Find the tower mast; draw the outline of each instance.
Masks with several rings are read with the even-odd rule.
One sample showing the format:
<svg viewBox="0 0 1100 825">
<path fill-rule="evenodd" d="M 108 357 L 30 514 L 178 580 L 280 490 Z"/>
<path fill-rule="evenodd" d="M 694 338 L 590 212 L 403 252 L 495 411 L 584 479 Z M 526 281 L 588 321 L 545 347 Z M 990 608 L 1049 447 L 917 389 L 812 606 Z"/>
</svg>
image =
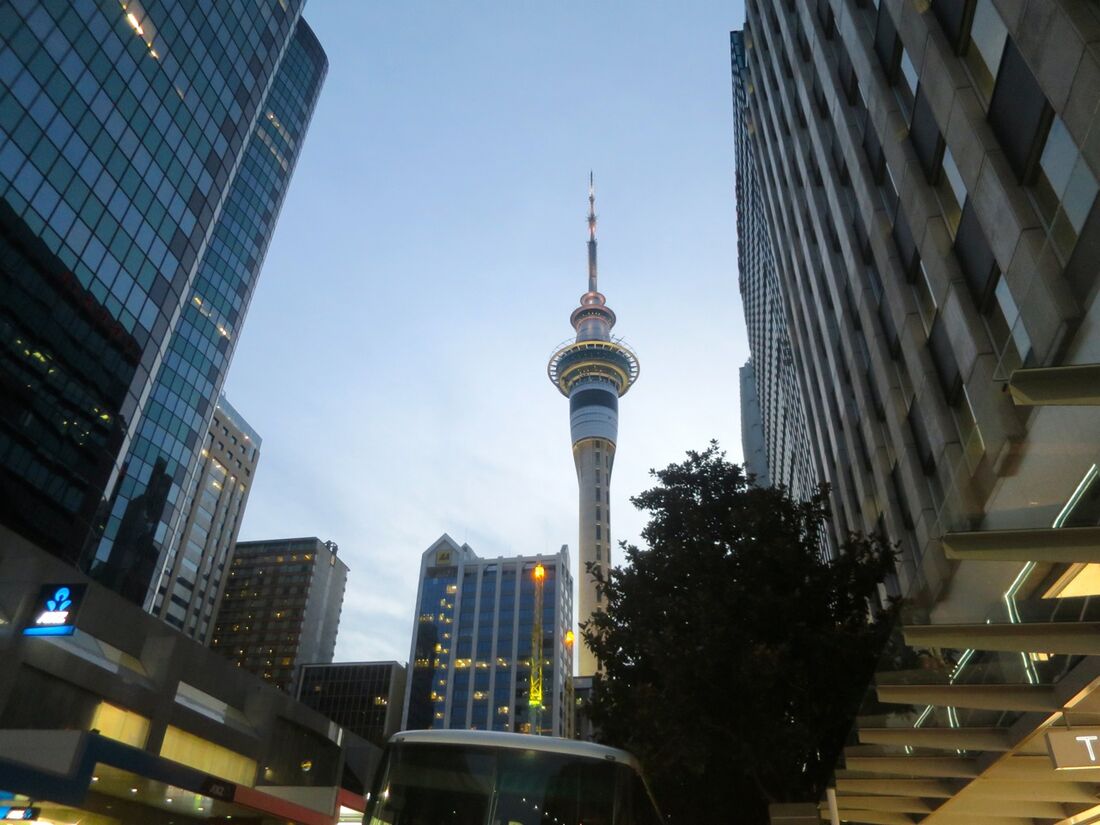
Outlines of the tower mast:
<svg viewBox="0 0 1100 825">
<path fill-rule="evenodd" d="M 588 246 L 588 292 L 597 293 L 597 252 L 596 229 L 597 220 L 594 208 L 594 176 L 590 170 L 590 177 L 589 198 L 590 208 L 588 216 L 589 235 Z"/>
</svg>

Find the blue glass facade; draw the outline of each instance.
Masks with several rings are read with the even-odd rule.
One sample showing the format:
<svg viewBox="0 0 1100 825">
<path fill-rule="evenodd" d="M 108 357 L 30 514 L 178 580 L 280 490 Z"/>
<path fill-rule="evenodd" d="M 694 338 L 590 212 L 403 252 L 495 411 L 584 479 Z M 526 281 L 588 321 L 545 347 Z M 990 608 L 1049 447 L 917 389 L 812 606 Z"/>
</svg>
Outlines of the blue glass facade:
<svg viewBox="0 0 1100 825">
<path fill-rule="evenodd" d="M 565 548 L 553 557 L 478 558 L 468 546 L 458 546 L 445 536 L 424 554 L 406 702 L 405 729 L 442 728 L 493 730 L 568 735 L 571 729 L 565 698 L 571 686 L 572 652 L 564 640 L 572 625 L 572 582 Z M 545 571 L 542 588 L 543 707 L 537 721 L 529 704 L 536 603 L 534 568 L 541 562 Z"/>
<path fill-rule="evenodd" d="M 241 162 L 185 300 L 163 360 L 153 382 L 151 398 L 123 466 L 125 475 L 117 490 L 92 563 L 92 571 L 134 570 L 127 560 L 135 558 L 154 563 L 163 560 L 156 574 L 135 576 L 138 584 L 150 585 L 148 592 L 133 595 L 156 607 L 159 573 L 171 569 L 179 548 L 180 491 L 194 489 L 198 455 L 228 367 L 327 66 L 324 54 L 305 21 L 299 21 L 248 139 Z M 135 539 L 121 530 L 128 512 L 162 457 L 175 467 L 166 504 L 150 533 Z M 233 485 L 250 483 L 231 470 L 227 482 Z"/>
<path fill-rule="evenodd" d="M 301 0 L 221 2 L 16 1 L 0 5 L 0 395 L 0 523 L 83 568 L 135 601 L 145 602 L 188 474 L 202 442 L 289 172 L 324 71 L 324 54 L 300 19 Z M 259 142 L 272 157 L 283 183 L 274 183 L 252 149 Z"/>
</svg>

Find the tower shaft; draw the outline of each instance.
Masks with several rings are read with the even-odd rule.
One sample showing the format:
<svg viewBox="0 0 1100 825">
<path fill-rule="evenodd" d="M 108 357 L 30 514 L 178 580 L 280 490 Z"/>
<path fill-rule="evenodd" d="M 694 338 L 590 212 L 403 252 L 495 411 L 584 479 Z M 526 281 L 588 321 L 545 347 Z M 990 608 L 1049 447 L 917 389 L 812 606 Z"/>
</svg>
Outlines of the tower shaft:
<svg viewBox="0 0 1100 825">
<path fill-rule="evenodd" d="M 611 569 L 610 507 L 610 484 L 615 452 L 615 443 L 605 438 L 586 438 L 573 444 L 573 454 L 578 479 L 579 507 L 579 538 L 578 545 L 579 567 L 581 574 L 578 604 L 578 615 L 582 621 L 589 621 L 595 613 L 603 608 L 603 600 L 595 585 L 592 573 Z M 579 650 L 578 673 L 583 676 L 595 674 L 600 664 L 587 645 L 581 645 Z"/>
</svg>

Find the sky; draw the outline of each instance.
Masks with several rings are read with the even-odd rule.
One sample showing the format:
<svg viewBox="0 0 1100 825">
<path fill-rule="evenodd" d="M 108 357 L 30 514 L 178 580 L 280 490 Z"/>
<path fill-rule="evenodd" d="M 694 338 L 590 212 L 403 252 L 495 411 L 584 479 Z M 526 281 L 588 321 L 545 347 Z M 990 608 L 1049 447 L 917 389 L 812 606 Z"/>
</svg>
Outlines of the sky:
<svg viewBox="0 0 1100 825">
<path fill-rule="evenodd" d="M 554 552 L 568 543 L 576 579 L 578 492 L 569 439 L 568 402 L 547 379 L 546 362 L 558 344 L 573 334 L 568 318 L 586 287 L 587 191 L 589 170 L 595 173 L 600 287 L 619 319 L 614 332 L 632 344 L 642 364 L 638 382 L 620 402 L 619 438 L 611 490 L 613 539 L 637 543 L 647 518 L 628 499 L 653 485 L 648 470 L 666 466 L 717 438 L 732 460 L 741 460 L 737 370 L 749 357 L 737 283 L 729 32 L 745 19 L 741 2 L 611 2 L 311 0 L 304 13 L 328 54 L 330 67 L 226 382 L 227 397 L 264 440 L 240 540 L 311 536 L 334 540 L 350 569 L 335 661 L 408 660 L 421 553 L 445 532 L 483 557 Z"/>
</svg>

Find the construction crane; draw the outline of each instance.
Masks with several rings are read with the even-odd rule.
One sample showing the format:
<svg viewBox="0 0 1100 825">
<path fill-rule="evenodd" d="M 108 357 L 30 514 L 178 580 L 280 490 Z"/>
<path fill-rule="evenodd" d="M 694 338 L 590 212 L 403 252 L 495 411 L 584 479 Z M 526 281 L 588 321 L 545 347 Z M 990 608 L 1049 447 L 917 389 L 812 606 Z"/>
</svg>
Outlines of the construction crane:
<svg viewBox="0 0 1100 825">
<path fill-rule="evenodd" d="M 529 697 L 532 731 L 537 735 L 541 733 L 541 713 L 543 706 L 543 638 L 542 619 L 543 589 L 545 578 L 545 568 L 539 561 L 533 570 L 534 584 L 534 616 L 532 636 L 531 665 Z"/>
</svg>

